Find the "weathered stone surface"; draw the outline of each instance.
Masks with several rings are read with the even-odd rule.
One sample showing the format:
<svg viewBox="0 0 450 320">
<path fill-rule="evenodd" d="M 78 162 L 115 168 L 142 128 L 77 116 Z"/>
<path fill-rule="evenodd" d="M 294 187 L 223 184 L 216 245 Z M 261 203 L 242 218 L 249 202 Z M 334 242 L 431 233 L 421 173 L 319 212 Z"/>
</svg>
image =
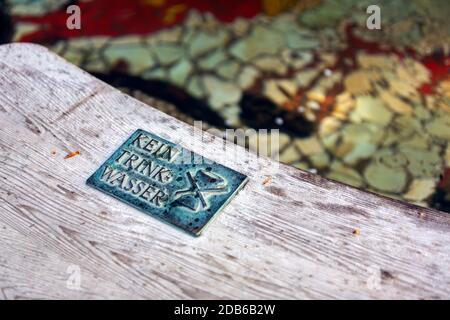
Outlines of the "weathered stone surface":
<svg viewBox="0 0 450 320">
<path fill-rule="evenodd" d="M 227 59 L 226 52 L 222 50 L 219 49 L 214 51 L 206 56 L 198 60 L 198 63 L 199 67 L 205 70 L 212 70 L 219 64 Z"/>
<path fill-rule="evenodd" d="M 450 167 L 450 143 L 448 143 L 447 146 L 444 157 L 446 167 Z"/>
<path fill-rule="evenodd" d="M 435 191 L 435 187 L 436 183 L 433 179 L 415 179 L 417 180 L 413 180 L 406 194 L 404 194 L 404 198 L 408 200 L 417 201 L 422 201 L 428 198 Z"/>
<path fill-rule="evenodd" d="M 236 36 L 238 37 L 242 37 L 248 30 L 250 26 L 249 25 L 249 21 L 245 19 L 239 17 L 235 19 L 235 20 L 231 26 L 231 29 Z"/>
<path fill-rule="evenodd" d="M 335 132 L 341 127 L 342 123 L 337 119 L 333 117 L 329 116 L 324 118 L 323 118 L 320 124 L 319 129 L 319 136 L 323 137 Z"/>
<path fill-rule="evenodd" d="M 309 167 L 308 163 L 300 161 L 300 162 L 293 163 L 292 165 L 297 168 L 303 170 L 308 170 L 309 168 Z"/>
<path fill-rule="evenodd" d="M 192 28 L 201 26 L 203 22 L 203 20 L 202 16 L 200 12 L 194 9 L 190 9 L 188 13 L 185 21 L 184 24 L 188 27 Z"/>
<path fill-rule="evenodd" d="M 426 128 L 429 133 L 436 137 L 450 141 L 450 114 L 449 114 L 445 112 L 441 112 L 438 116 L 433 119 L 433 120 L 426 124 Z"/>
<path fill-rule="evenodd" d="M 320 43 L 317 39 L 313 38 L 313 35 L 312 35 L 308 33 L 303 34 L 298 32 L 295 32 L 289 33 L 285 35 L 286 39 L 287 46 L 292 49 L 296 49 L 309 50 L 314 49 L 318 47 Z"/>
<path fill-rule="evenodd" d="M 183 59 L 176 64 L 171 68 L 169 70 L 169 78 L 172 82 L 179 86 L 183 86 L 185 83 L 187 78 L 193 70 L 193 66 L 189 60 Z"/>
<path fill-rule="evenodd" d="M 314 69 L 309 69 L 295 73 L 295 79 L 297 83 L 300 87 L 305 87 L 309 85 L 313 79 L 317 77 L 320 72 L 320 70 Z"/>
<path fill-rule="evenodd" d="M 340 132 L 333 132 L 321 138 L 323 144 L 325 148 L 335 154 L 339 139 L 341 136 Z"/>
<path fill-rule="evenodd" d="M 313 137 L 302 139 L 294 139 L 295 143 L 299 149 L 302 153 L 303 154 L 307 156 L 310 156 L 322 153 L 324 150 L 322 145 L 317 137 L 313 136 Z"/>
<path fill-rule="evenodd" d="M 231 60 L 220 64 L 220 65 L 217 69 L 217 74 L 229 80 L 230 80 L 234 79 L 239 71 L 240 65 L 236 62 L 232 60 Z"/>
<path fill-rule="evenodd" d="M 280 105 L 284 104 L 291 98 L 295 95 L 297 88 L 295 82 L 287 80 L 269 80 L 264 83 L 263 94 L 274 102 Z"/>
<path fill-rule="evenodd" d="M 403 191 L 407 181 L 407 177 L 406 172 L 402 168 L 398 168 L 394 169 L 379 163 L 370 163 L 364 172 L 364 176 L 368 184 L 373 187 L 379 190 L 387 192 L 399 193 Z"/>
<path fill-rule="evenodd" d="M 330 158 L 328 154 L 324 152 L 325 153 L 316 154 L 309 157 L 309 159 L 315 168 L 320 169 L 324 169 L 329 166 Z"/>
<path fill-rule="evenodd" d="M 355 101 L 350 95 L 347 91 L 346 94 L 342 94 L 336 97 L 336 104 L 332 112 L 333 116 L 341 120 L 346 120 L 347 118 L 348 113 L 355 107 Z"/>
<path fill-rule="evenodd" d="M 205 93 L 201 82 L 201 78 L 198 76 L 193 76 L 189 82 L 187 88 L 188 93 L 197 98 L 201 98 L 204 97 Z"/>
<path fill-rule="evenodd" d="M 254 27 L 249 36 L 241 39 L 231 47 L 230 52 L 231 54 L 241 60 L 245 61 L 249 61 L 257 56 L 261 54 L 276 54 L 283 46 L 283 42 L 282 37 L 279 33 L 268 28 L 263 26 L 258 25 Z"/>
<path fill-rule="evenodd" d="M 110 65 L 113 66 L 120 60 L 127 61 L 130 72 L 134 74 L 137 74 L 142 71 L 153 66 L 155 62 L 153 58 L 148 49 L 141 45 L 135 45 L 117 44 L 108 47 L 104 51 L 104 55 Z"/>
<path fill-rule="evenodd" d="M 347 125 L 343 131 L 344 135 L 347 135 L 348 140 L 359 141 L 365 141 L 372 142 L 377 145 L 384 139 L 385 133 L 380 126 L 375 124 L 369 123 L 363 124 L 353 124 Z M 350 134 L 361 135 L 359 136 L 354 136 L 353 139 L 350 139 Z"/>
<path fill-rule="evenodd" d="M 414 108 L 414 113 L 416 117 L 422 120 L 427 120 L 431 118 L 431 113 L 426 107 L 421 104 L 417 104 Z"/>
<path fill-rule="evenodd" d="M 15 30 L 14 35 L 12 41 L 14 42 L 18 42 L 25 35 L 39 30 L 40 28 L 39 24 L 31 23 L 25 23 L 17 22 L 15 25 Z M 57 52 L 56 48 L 54 46 L 54 50 L 53 48 L 51 49 Z"/>
<path fill-rule="evenodd" d="M 343 159 L 346 163 L 355 164 L 360 160 L 370 157 L 375 151 L 376 147 L 383 138 L 384 134 L 380 127 L 376 125 L 366 123 L 364 124 L 350 124 L 345 126 L 340 133 L 340 143 L 328 145 L 333 153 L 339 158 Z M 332 134 L 327 137 L 322 139 L 327 146 L 329 138 L 333 136 Z M 339 136 L 334 138 L 336 142 Z"/>
<path fill-rule="evenodd" d="M 287 13 L 281 13 L 273 18 L 273 20 L 271 24 L 272 28 L 278 31 L 283 34 L 291 32 L 299 31 L 299 27 L 294 15 Z"/>
<path fill-rule="evenodd" d="M 398 145 L 401 147 L 409 147 L 417 149 L 422 149 L 423 151 L 421 152 L 428 152 L 426 151 L 432 143 L 432 139 L 426 135 L 419 133 L 414 133 L 413 135 L 409 137 L 402 141 L 400 141 Z"/>
<path fill-rule="evenodd" d="M 209 51 L 214 49 L 225 45 L 229 38 L 228 32 L 224 29 L 221 29 L 215 32 L 207 32 L 203 31 L 197 32 L 191 40 L 189 49 L 189 53 L 192 57 L 196 57 Z"/>
<path fill-rule="evenodd" d="M 390 92 L 386 90 L 384 90 L 380 92 L 380 97 L 390 109 L 397 113 L 411 115 L 413 112 L 413 108 L 408 104 L 403 101 Z"/>
<path fill-rule="evenodd" d="M 182 33 L 182 28 L 179 26 L 175 26 L 175 27 L 164 29 L 154 34 L 152 37 L 148 38 L 150 44 L 155 43 L 175 43 L 180 41 Z"/>
<path fill-rule="evenodd" d="M 237 82 L 240 87 L 245 90 L 252 86 L 256 80 L 260 73 L 257 69 L 251 66 L 245 66 L 242 71 L 239 73 Z"/>
<path fill-rule="evenodd" d="M 104 61 L 100 57 L 96 59 L 94 58 L 93 58 L 86 63 L 84 67 L 88 72 L 103 72 L 107 67 Z"/>
<path fill-rule="evenodd" d="M 242 93 L 239 87 L 234 84 L 230 82 L 221 80 L 219 78 L 212 76 L 208 75 L 203 77 L 203 82 L 209 96 L 209 101 L 211 105 L 214 109 L 219 109 L 228 104 L 236 104 L 240 100 Z"/>
<path fill-rule="evenodd" d="M 361 143 L 356 145 L 347 153 L 343 159 L 345 163 L 352 165 L 353 165 L 357 164 L 360 160 L 369 158 L 375 151 L 377 147 L 375 144 L 369 143 Z"/>
<path fill-rule="evenodd" d="M 219 111 L 220 115 L 225 119 L 225 123 L 227 126 L 238 127 L 242 125 L 240 119 L 239 115 L 240 113 L 240 109 L 239 105 L 235 104 L 228 104 Z"/>
<path fill-rule="evenodd" d="M 379 99 L 368 96 L 360 96 L 356 98 L 356 106 L 350 117 L 355 122 L 366 121 L 385 126 L 391 121 L 392 117 L 392 113 L 385 107 L 383 102 Z"/>
<path fill-rule="evenodd" d="M 287 46 L 294 49 L 311 49 L 315 48 L 319 45 L 319 41 L 315 37 L 314 33 L 306 29 L 301 29 L 298 24 L 295 20 L 295 16 L 289 13 L 285 13 L 275 17 L 272 23 L 272 27 L 279 32 L 284 35 L 286 42 Z"/>
<path fill-rule="evenodd" d="M 441 150 L 439 146 L 432 146 L 429 151 L 423 152 L 425 150 L 408 147 L 404 147 L 400 146 L 400 151 L 407 159 L 407 167 L 410 173 L 415 177 L 421 178 L 422 177 L 438 177 L 441 171 L 442 165 L 442 160 L 440 156 Z"/>
<path fill-rule="evenodd" d="M 423 136 L 424 130 L 420 121 L 420 120 L 410 116 L 404 115 L 402 116 L 397 116 L 394 120 L 390 127 L 394 130 L 395 134 L 397 137 L 397 141 L 400 140 L 409 139 L 414 133 L 418 133 Z"/>
<path fill-rule="evenodd" d="M 132 35 L 128 36 L 123 36 L 112 39 L 104 38 L 102 40 L 98 39 L 94 42 L 93 39 L 87 38 L 80 38 L 70 42 L 70 46 L 77 48 L 86 48 L 86 46 L 91 47 L 99 40 L 101 44 L 105 44 L 109 41 L 106 40 L 111 40 L 108 45 L 109 47 L 120 46 L 144 46 L 143 38 L 139 35 Z"/>
<path fill-rule="evenodd" d="M 74 64 L 80 64 L 82 60 L 82 56 L 78 50 L 69 48 L 70 49 L 65 52 L 64 51 L 63 57 L 70 62 Z M 108 58 L 107 59 L 108 61 Z"/>
<path fill-rule="evenodd" d="M 274 73 L 280 75 L 282 75 L 286 73 L 288 69 L 286 65 L 279 59 L 275 57 L 268 56 L 264 56 L 256 59 L 252 63 L 261 70 L 265 72 Z"/>
<path fill-rule="evenodd" d="M 313 61 L 313 54 L 309 51 L 302 51 L 296 50 L 284 49 L 282 52 L 281 56 L 282 56 L 284 62 L 290 66 L 296 69 L 300 69 L 307 65 Z"/>
<path fill-rule="evenodd" d="M 291 145 L 282 152 L 280 156 L 279 161 L 284 162 L 282 163 L 290 164 L 297 161 L 301 158 L 301 156 L 297 150 L 294 145 Z"/>
<path fill-rule="evenodd" d="M 381 164 L 387 166 L 391 168 L 399 168 L 404 167 L 408 164 L 408 160 L 405 155 L 397 151 L 394 152 L 394 150 L 389 148 L 384 148 L 379 150 L 374 154 L 373 159 L 379 164 Z"/>
<path fill-rule="evenodd" d="M 372 89 L 371 79 L 370 78 L 365 71 L 358 70 L 358 71 L 353 72 L 346 77 L 344 81 L 345 89 L 349 92 L 355 95 L 366 94 Z"/>
<path fill-rule="evenodd" d="M 360 187 L 364 185 L 363 179 L 357 171 L 349 167 L 348 167 L 337 161 L 334 161 L 331 166 L 331 170 L 327 175 L 328 178 L 356 187 Z"/>
<path fill-rule="evenodd" d="M 174 44 L 158 44 L 150 47 L 156 56 L 157 60 L 163 65 L 169 65 L 179 60 L 183 57 L 185 53 L 184 48 Z"/>
<path fill-rule="evenodd" d="M 141 74 L 143 79 L 160 79 L 162 80 L 167 78 L 168 77 L 167 70 L 166 70 L 163 68 L 157 68 L 155 69 L 148 70 Z"/>
</svg>

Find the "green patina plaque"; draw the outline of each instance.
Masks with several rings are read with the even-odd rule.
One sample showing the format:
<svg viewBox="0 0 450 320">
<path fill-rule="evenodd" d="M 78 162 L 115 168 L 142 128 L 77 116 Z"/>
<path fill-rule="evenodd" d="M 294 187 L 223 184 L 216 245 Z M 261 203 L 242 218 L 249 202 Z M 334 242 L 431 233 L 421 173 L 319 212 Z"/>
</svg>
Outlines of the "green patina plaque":
<svg viewBox="0 0 450 320">
<path fill-rule="evenodd" d="M 150 215 L 157 217 L 194 235 L 199 235 L 213 218 L 247 182 L 247 176 L 222 165 L 218 164 L 184 148 L 143 130 L 136 130 L 125 142 L 87 181 L 88 185 L 92 186 L 133 206 Z"/>
</svg>

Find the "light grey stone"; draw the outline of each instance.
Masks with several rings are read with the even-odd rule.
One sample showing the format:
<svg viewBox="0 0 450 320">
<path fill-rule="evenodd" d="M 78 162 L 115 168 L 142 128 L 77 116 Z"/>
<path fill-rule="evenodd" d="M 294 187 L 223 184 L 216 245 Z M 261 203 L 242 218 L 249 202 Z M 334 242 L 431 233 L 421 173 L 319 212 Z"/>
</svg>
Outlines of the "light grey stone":
<svg viewBox="0 0 450 320">
<path fill-rule="evenodd" d="M 104 51 L 104 56 L 110 66 L 113 66 L 121 60 L 125 61 L 129 67 L 129 71 L 133 74 L 137 74 L 148 68 L 152 67 L 155 63 L 154 59 L 149 50 L 143 45 L 134 45 L 120 44 L 116 44 L 107 47 Z"/>
<path fill-rule="evenodd" d="M 200 31 L 193 36 L 190 44 L 189 53 L 192 57 L 196 57 L 207 52 L 217 48 L 225 45 L 229 38 L 228 32 L 224 29 L 220 29 L 219 31 L 213 32 Z"/>
<path fill-rule="evenodd" d="M 261 25 L 257 25 L 252 30 L 249 35 L 239 40 L 231 47 L 230 52 L 233 56 L 239 59 L 247 62 L 251 60 L 257 56 L 263 54 L 276 54 L 284 46 L 284 42 L 281 34 L 275 31 Z"/>
<path fill-rule="evenodd" d="M 245 66 L 242 70 L 238 76 L 237 84 L 244 90 L 249 88 L 253 85 L 260 74 L 260 72 L 255 68 L 251 66 Z"/>
<path fill-rule="evenodd" d="M 179 60 L 184 56 L 185 52 L 184 48 L 178 45 L 172 44 L 158 44 L 150 47 L 156 56 L 157 60 L 162 64 L 160 65 L 169 65 Z"/>
<path fill-rule="evenodd" d="M 364 176 L 368 184 L 374 188 L 381 191 L 388 192 L 399 193 L 403 191 L 406 185 L 407 179 L 407 175 L 404 169 L 400 168 L 396 168 L 394 169 L 378 163 L 372 163 L 367 166 L 364 172 Z"/>
<path fill-rule="evenodd" d="M 212 70 L 216 68 L 219 64 L 227 59 L 227 56 L 225 51 L 221 49 L 218 49 L 204 57 L 203 57 L 198 60 L 198 64 L 201 69 L 208 70 Z"/>
<path fill-rule="evenodd" d="M 238 86 L 231 82 L 222 80 L 214 76 L 207 75 L 203 77 L 203 82 L 209 97 L 209 102 L 216 111 L 227 105 L 237 104 L 241 97 L 242 93 Z"/>
<path fill-rule="evenodd" d="M 240 67 L 239 63 L 231 60 L 220 64 L 220 65 L 217 69 L 217 74 L 229 80 L 230 80 L 234 79 L 238 72 Z"/>
<path fill-rule="evenodd" d="M 201 78 L 198 76 L 193 76 L 189 82 L 187 86 L 187 89 L 188 93 L 197 98 L 201 98 L 204 97 L 205 93 L 204 89 L 201 82 Z"/>
<path fill-rule="evenodd" d="M 190 61 L 186 59 L 183 59 L 169 69 L 169 78 L 171 82 L 181 87 L 185 84 L 187 77 L 189 76 L 193 69 L 193 67 Z"/>
<path fill-rule="evenodd" d="M 287 67 L 281 60 L 276 57 L 270 56 L 264 56 L 262 57 L 254 59 L 252 63 L 262 71 L 270 73 L 278 74 L 279 75 L 283 75 L 287 72 L 288 68 Z"/>
</svg>

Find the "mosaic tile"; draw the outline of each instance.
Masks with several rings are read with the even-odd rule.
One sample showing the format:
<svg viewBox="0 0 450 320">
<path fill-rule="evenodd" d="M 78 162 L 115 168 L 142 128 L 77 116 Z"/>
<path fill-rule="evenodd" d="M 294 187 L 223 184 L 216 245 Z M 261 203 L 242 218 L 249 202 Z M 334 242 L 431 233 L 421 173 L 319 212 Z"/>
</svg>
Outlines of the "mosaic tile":
<svg viewBox="0 0 450 320">
<path fill-rule="evenodd" d="M 450 191 L 440 187 L 450 164 L 448 158 L 450 99 L 449 61 L 450 26 L 445 11 L 448 6 L 426 6 L 422 0 L 400 1 L 382 5 L 390 11 L 383 16 L 384 27 L 376 32 L 367 32 L 365 2 L 354 0 L 339 1 L 329 0 L 303 10 L 292 9 L 269 16 L 247 2 L 245 10 L 235 8 L 231 3 L 205 8 L 202 0 L 187 4 L 182 0 L 184 11 L 172 16 L 163 6 L 136 19 L 135 11 L 146 12 L 143 2 L 122 2 L 119 9 L 126 8 L 130 14 L 122 17 L 120 30 L 112 28 L 117 12 L 110 6 L 104 6 L 101 35 L 94 32 L 100 24 L 87 21 L 83 26 L 83 34 L 67 33 L 47 18 L 51 16 L 67 19 L 63 7 L 39 0 L 39 14 L 32 7 L 28 13 L 20 0 L 11 0 L 13 11 L 22 10 L 27 17 L 16 16 L 16 40 L 41 42 L 86 70 L 118 79 L 108 71 L 116 66 L 121 72 L 145 79 L 159 79 L 177 87 L 180 93 L 188 92 L 190 101 L 178 100 L 178 95 L 170 96 L 173 104 L 155 103 L 149 96 L 161 94 L 160 88 L 149 86 L 145 94 L 130 84 L 129 93 L 186 122 L 202 120 L 205 126 L 232 127 L 242 128 L 275 126 L 280 128 L 285 141 L 278 148 L 281 160 L 299 168 L 311 170 L 339 181 L 418 204 L 450 209 Z M 323 150 L 303 157 L 294 139 L 318 138 Z M 395 188 L 387 189 L 389 169 L 407 173 L 404 186 L 400 189 L 401 179 L 397 177 L 391 183 Z M 31 18 L 40 26 L 27 29 L 20 26 Z M 278 117 L 281 113 L 289 115 L 290 122 Z M 292 131 L 292 127 L 301 128 L 302 136 Z M 372 176 L 373 171 L 382 175 L 377 179 Z M 249 106 L 245 103 L 250 96 L 253 103 Z M 258 123 L 262 113 L 266 122 Z M 371 184 L 364 180 L 368 172 Z M 419 33 L 416 21 L 422 22 Z M 121 81 L 124 91 L 127 85 Z M 92 0 L 100 3 L 107 0 Z"/>
<path fill-rule="evenodd" d="M 407 181 L 407 176 L 406 172 L 402 168 L 398 168 L 394 169 L 381 164 L 372 163 L 364 170 L 364 176 L 368 184 L 376 189 L 383 191 L 389 192 L 398 193 L 402 192 L 406 185 Z"/>
<path fill-rule="evenodd" d="M 168 65 L 173 63 L 179 60 L 183 57 L 185 53 L 184 48 L 180 47 L 179 45 L 169 44 L 157 44 L 150 47 L 152 51 L 155 55 L 158 61 L 163 65 Z"/>
<path fill-rule="evenodd" d="M 294 162 L 297 162 L 298 160 L 301 156 L 299 152 L 295 146 L 293 145 L 291 145 L 282 152 L 279 158 L 280 161 L 284 163 L 290 164 Z"/>
<path fill-rule="evenodd" d="M 308 51 L 292 50 L 286 48 L 286 49 L 282 50 L 281 55 L 282 58 L 285 63 L 290 66 L 296 69 L 300 69 L 309 64 L 313 61 L 313 57 L 314 58 L 312 53 Z"/>
<path fill-rule="evenodd" d="M 335 161 L 331 164 L 330 171 L 327 175 L 328 178 L 342 182 L 350 185 L 356 187 L 360 187 L 364 185 L 363 179 L 359 173 L 355 170 L 349 167 L 348 167 L 337 161 Z"/>
<path fill-rule="evenodd" d="M 373 98 L 369 96 L 360 96 L 356 98 L 356 103 L 355 110 L 352 112 L 351 117 L 354 122 L 367 121 L 372 123 L 379 124 L 385 126 L 391 121 L 392 117 L 392 113 L 385 107 L 383 102 L 379 99 Z"/>
<path fill-rule="evenodd" d="M 318 138 L 316 137 L 309 137 L 311 138 L 300 139 L 296 139 L 295 142 L 296 145 L 302 153 L 303 155 L 310 156 L 322 153 L 323 152 L 323 148 Z"/>
<path fill-rule="evenodd" d="M 420 149 L 413 148 L 400 146 L 400 151 L 407 159 L 407 167 L 411 175 L 415 177 L 421 178 L 434 177 L 438 177 L 442 169 L 442 160 L 440 156 L 441 150 L 439 147 L 435 146 L 431 147 L 431 149 L 426 152 Z"/>
<path fill-rule="evenodd" d="M 110 66 L 114 66 L 120 61 L 131 61 L 127 64 L 129 67 L 129 71 L 133 74 L 137 74 L 155 65 L 156 62 L 154 60 L 148 49 L 141 45 L 115 44 L 105 49 L 104 54 Z"/>
<path fill-rule="evenodd" d="M 224 45 L 228 41 L 229 37 L 228 33 L 224 30 L 220 30 L 211 33 L 207 32 L 199 32 L 195 34 L 192 38 L 190 42 L 189 53 L 194 58 L 200 55 L 219 47 Z"/>
<path fill-rule="evenodd" d="M 293 97 L 297 89 L 295 83 L 291 81 L 287 80 L 269 80 L 264 83 L 263 94 L 271 100 L 276 103 L 280 105 L 284 104 Z"/>
<path fill-rule="evenodd" d="M 326 153 L 321 153 L 319 154 L 315 154 L 309 157 L 309 159 L 313 166 L 318 169 L 324 169 L 328 167 L 330 163 L 330 156 Z"/>
<path fill-rule="evenodd" d="M 243 61 L 249 61 L 259 55 L 264 54 L 275 54 L 282 48 L 284 44 L 280 34 L 272 30 L 262 26 L 255 26 L 252 30 L 248 38 L 241 39 L 231 47 L 230 52 L 232 55 Z"/>
<path fill-rule="evenodd" d="M 239 71 L 240 67 L 239 63 L 238 63 L 232 60 L 221 63 L 220 65 L 217 69 L 217 74 L 222 77 L 226 79 L 230 80 L 234 79 Z"/>
<path fill-rule="evenodd" d="M 168 70 L 168 75 L 171 82 L 177 85 L 182 86 L 184 85 L 188 77 L 191 73 L 193 70 L 193 66 L 190 60 L 182 59 L 184 60 L 179 61 Z"/>
<path fill-rule="evenodd" d="M 440 116 L 432 120 L 425 125 L 426 130 L 435 137 L 443 139 L 450 141 L 450 116 L 449 114 L 441 113 Z"/>
<path fill-rule="evenodd" d="M 191 78 L 187 87 L 187 89 L 188 93 L 189 93 L 195 97 L 200 98 L 202 98 L 205 94 L 203 87 L 201 83 L 201 80 L 199 76 L 195 76 Z"/>
<path fill-rule="evenodd" d="M 417 201 L 422 201 L 432 195 L 435 190 L 435 181 L 432 179 L 415 179 L 417 180 L 413 180 L 408 190 L 404 195 L 404 198 L 408 200 Z"/>
<path fill-rule="evenodd" d="M 255 68 L 251 66 L 245 66 L 239 74 L 238 77 L 237 82 L 240 87 L 244 90 L 247 89 L 252 86 L 260 74 L 260 72 Z"/>
<path fill-rule="evenodd" d="M 204 57 L 197 60 L 197 62 L 200 68 L 206 70 L 214 70 L 219 64 L 227 59 L 227 56 L 225 51 L 219 49 L 209 54 Z"/>
<path fill-rule="evenodd" d="M 253 64 L 262 71 L 265 72 L 272 73 L 280 75 L 282 75 L 286 73 L 288 69 L 286 65 L 279 59 L 275 57 L 265 56 L 263 57 L 257 58 L 253 60 Z"/>
<path fill-rule="evenodd" d="M 242 92 L 237 86 L 230 82 L 224 81 L 218 78 L 213 76 L 208 75 L 203 78 L 203 82 L 209 96 L 209 101 L 212 107 L 218 109 L 228 104 L 238 103 L 241 97 Z"/>
</svg>

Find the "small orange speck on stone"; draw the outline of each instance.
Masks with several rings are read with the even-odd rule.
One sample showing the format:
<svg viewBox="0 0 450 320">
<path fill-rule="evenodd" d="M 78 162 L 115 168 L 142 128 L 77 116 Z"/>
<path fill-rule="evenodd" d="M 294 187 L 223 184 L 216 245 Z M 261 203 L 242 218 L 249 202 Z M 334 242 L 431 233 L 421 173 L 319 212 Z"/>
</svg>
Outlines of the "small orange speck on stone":
<svg viewBox="0 0 450 320">
<path fill-rule="evenodd" d="M 56 155 L 56 151 L 54 150 L 52 150 L 51 153 L 52 155 Z"/>
<path fill-rule="evenodd" d="M 272 178 L 271 176 L 267 176 L 264 180 L 262 184 L 265 185 L 269 184 L 271 182 Z"/>
<path fill-rule="evenodd" d="M 360 230 L 356 228 L 352 231 L 352 234 L 356 235 L 360 235 Z"/>
<path fill-rule="evenodd" d="M 80 154 L 80 151 L 78 150 L 73 152 L 72 152 L 66 155 L 64 158 L 65 159 L 71 158 L 75 156 Z"/>
</svg>

